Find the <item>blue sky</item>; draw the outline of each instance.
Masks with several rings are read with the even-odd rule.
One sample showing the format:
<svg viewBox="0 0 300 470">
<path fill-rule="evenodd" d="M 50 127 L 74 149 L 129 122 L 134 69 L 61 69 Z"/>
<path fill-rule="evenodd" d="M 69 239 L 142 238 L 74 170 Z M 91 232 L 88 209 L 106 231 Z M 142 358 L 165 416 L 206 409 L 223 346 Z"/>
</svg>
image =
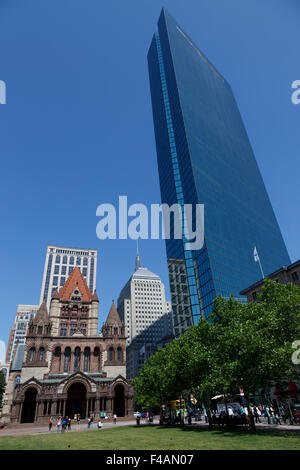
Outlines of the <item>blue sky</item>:
<svg viewBox="0 0 300 470">
<path fill-rule="evenodd" d="M 166 7 L 193 40 L 231 84 L 292 261 L 300 258 L 299 238 L 300 218 L 299 175 L 300 171 L 299 144 L 300 107 L 291 103 L 291 82 L 300 78 L 299 59 L 299 25 L 300 3 L 295 0 L 164 0 L 108 0 L 0 0 L 0 42 L 1 46 L 0 77 L 7 84 L 7 104 L 0 107 L 1 203 L 1 249 L 0 281 L 1 339 L 7 340 L 18 303 L 35 304 L 39 299 L 47 244 L 98 249 L 97 291 L 100 299 L 100 325 L 105 318 L 113 298 L 117 299 L 119 292 L 133 271 L 136 247 L 135 241 L 101 241 L 96 238 L 96 207 L 102 203 L 116 203 L 119 195 L 127 195 L 129 204 L 140 202 L 147 204 L 160 202 L 160 197 L 146 56 L 162 6 Z M 140 251 L 143 265 L 160 275 L 167 287 L 168 283 L 164 241 L 140 241 Z"/>
</svg>

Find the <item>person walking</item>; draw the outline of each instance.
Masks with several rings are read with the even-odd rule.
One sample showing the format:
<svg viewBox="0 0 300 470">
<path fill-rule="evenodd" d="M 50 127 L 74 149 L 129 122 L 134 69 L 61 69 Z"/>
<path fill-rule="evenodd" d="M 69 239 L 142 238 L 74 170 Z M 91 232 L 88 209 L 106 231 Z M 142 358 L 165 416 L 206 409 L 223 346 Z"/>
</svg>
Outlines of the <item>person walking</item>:
<svg viewBox="0 0 300 470">
<path fill-rule="evenodd" d="M 57 432 L 60 432 L 61 430 L 61 418 L 60 416 L 57 420 L 57 427 L 56 425 L 57 429 Z"/>
<path fill-rule="evenodd" d="M 50 417 L 49 422 L 49 427 L 48 431 L 51 431 L 52 426 L 53 422 L 52 417 Z"/>
<path fill-rule="evenodd" d="M 66 429 L 66 424 L 67 422 L 65 416 L 62 420 L 62 431 L 63 433 Z"/>
<path fill-rule="evenodd" d="M 276 424 L 275 411 L 273 405 L 270 405 L 270 417 L 272 418 L 273 424 Z"/>
<path fill-rule="evenodd" d="M 67 428 L 70 432 L 71 428 L 71 421 L 72 421 L 70 417 L 68 417 L 67 420 Z"/>
<path fill-rule="evenodd" d="M 265 417 L 267 417 L 268 424 L 270 425 L 271 423 L 271 418 L 270 407 L 267 405 L 266 404 L 265 411 Z"/>
<path fill-rule="evenodd" d="M 259 415 L 260 417 L 261 413 L 259 409 L 255 404 L 253 408 L 253 412 L 255 419 L 255 423 L 261 423 L 260 419 Z"/>
<path fill-rule="evenodd" d="M 102 422 L 100 418 L 97 424 L 97 428 L 99 429 L 102 429 Z"/>
<path fill-rule="evenodd" d="M 115 413 L 113 416 L 113 421 L 115 425 L 117 422 L 117 416 Z"/>
<path fill-rule="evenodd" d="M 275 423 L 273 424 L 277 424 L 281 425 L 280 416 L 280 414 L 278 409 L 275 409 L 274 412 Z"/>
</svg>

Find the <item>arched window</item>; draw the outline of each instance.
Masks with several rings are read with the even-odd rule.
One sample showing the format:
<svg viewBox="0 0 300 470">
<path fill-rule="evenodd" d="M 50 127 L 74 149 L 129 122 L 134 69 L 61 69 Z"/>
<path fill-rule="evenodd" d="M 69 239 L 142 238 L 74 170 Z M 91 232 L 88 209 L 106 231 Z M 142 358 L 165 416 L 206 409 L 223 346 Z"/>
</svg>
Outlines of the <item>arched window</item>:
<svg viewBox="0 0 300 470">
<path fill-rule="evenodd" d="M 114 350 L 112 346 L 109 350 L 109 361 L 113 361 L 114 359 Z"/>
<path fill-rule="evenodd" d="M 69 262 L 70 265 L 74 265 L 74 258 L 75 257 L 71 256 Z"/>
<path fill-rule="evenodd" d="M 94 351 L 94 355 L 97 359 L 97 370 L 100 371 L 101 369 L 101 358 L 100 351 L 99 347 L 95 347 Z"/>
<path fill-rule="evenodd" d="M 44 354 L 45 350 L 42 346 L 39 351 L 39 360 L 42 361 L 44 360 Z"/>
<path fill-rule="evenodd" d="M 44 326 L 40 325 L 38 327 L 38 334 L 42 334 L 43 332 L 43 327 Z"/>
<path fill-rule="evenodd" d="M 118 327 L 114 327 L 114 335 L 117 336 L 118 334 Z"/>
<path fill-rule="evenodd" d="M 56 347 L 54 351 L 54 356 L 55 360 L 54 361 L 55 365 L 55 369 L 56 371 L 60 371 L 61 367 L 61 349 L 60 347 Z"/>
<path fill-rule="evenodd" d="M 56 258 L 55 263 L 60 263 L 60 255 L 57 255 Z"/>
<path fill-rule="evenodd" d="M 30 362 L 34 361 L 35 349 L 33 346 L 29 351 L 29 360 Z"/>
<path fill-rule="evenodd" d="M 20 384 L 21 377 L 22 376 L 18 375 L 15 377 L 14 386 L 15 387 Z"/>
<path fill-rule="evenodd" d="M 122 349 L 123 348 L 119 347 L 117 349 L 117 359 L 118 361 L 122 361 Z"/>
<path fill-rule="evenodd" d="M 74 357 L 74 372 L 75 372 L 79 369 L 80 363 L 80 355 L 81 351 L 79 347 L 77 347 L 75 348 Z"/>
<path fill-rule="evenodd" d="M 63 256 L 63 261 L 62 262 L 63 264 L 67 264 L 67 256 Z"/>
<path fill-rule="evenodd" d="M 71 351 L 70 347 L 67 347 L 65 350 L 64 357 L 65 355 L 64 366 L 64 372 L 68 372 L 69 368 L 70 361 Z"/>
<path fill-rule="evenodd" d="M 78 267 L 81 263 L 81 258 L 79 257 L 78 256 L 76 260 L 76 264 Z"/>
<path fill-rule="evenodd" d="M 86 266 L 87 266 L 88 262 L 88 261 L 87 257 L 84 257 L 83 260 L 83 265 Z"/>
<path fill-rule="evenodd" d="M 84 372 L 88 372 L 89 371 L 90 355 L 90 348 L 86 347 L 84 350 Z"/>
</svg>

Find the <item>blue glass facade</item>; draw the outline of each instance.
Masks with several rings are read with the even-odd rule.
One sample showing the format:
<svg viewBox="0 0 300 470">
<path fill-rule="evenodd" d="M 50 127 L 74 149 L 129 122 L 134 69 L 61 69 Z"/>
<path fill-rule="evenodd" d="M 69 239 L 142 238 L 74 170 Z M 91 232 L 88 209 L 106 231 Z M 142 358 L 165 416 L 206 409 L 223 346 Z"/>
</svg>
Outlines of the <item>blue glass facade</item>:
<svg viewBox="0 0 300 470">
<path fill-rule="evenodd" d="M 260 271 L 253 258 L 253 250 L 256 245 L 266 275 L 281 266 L 290 264 L 290 260 L 234 97 L 230 86 L 164 8 L 159 19 L 157 32 L 154 36 L 148 54 L 148 63 L 162 203 L 171 205 L 177 203 L 181 205 L 199 203 L 205 205 L 205 243 L 200 251 L 188 251 L 183 240 L 166 240 L 166 244 L 175 330 L 176 334 L 180 334 L 189 326 L 197 322 L 201 314 L 207 318 L 211 311 L 213 300 L 219 294 L 225 297 L 234 296 L 241 299 L 240 291 L 260 279 Z"/>
</svg>

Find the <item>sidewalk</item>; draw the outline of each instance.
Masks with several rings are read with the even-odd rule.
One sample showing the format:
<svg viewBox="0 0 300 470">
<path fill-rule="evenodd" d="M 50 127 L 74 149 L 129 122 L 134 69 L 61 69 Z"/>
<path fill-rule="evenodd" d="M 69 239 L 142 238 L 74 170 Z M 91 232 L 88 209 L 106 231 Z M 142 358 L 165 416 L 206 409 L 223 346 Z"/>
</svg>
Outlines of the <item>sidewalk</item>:
<svg viewBox="0 0 300 470">
<path fill-rule="evenodd" d="M 0 436 L 11 436 L 31 435 L 40 434 L 49 434 L 48 426 L 44 424 L 39 426 L 35 424 L 32 425 L 22 424 L 12 425 L 0 431 Z M 291 425 L 285 424 L 279 425 L 263 423 L 257 423 L 256 426 L 257 430 L 262 431 L 291 432 L 300 433 L 300 425 Z M 136 420 L 132 418 L 127 420 L 123 418 L 115 424 L 112 421 L 106 422 L 102 420 L 103 425 L 101 431 L 111 428 L 125 426 L 136 425 Z M 71 431 L 65 431 L 65 433 L 84 431 L 99 431 L 95 422 L 92 428 L 88 429 L 87 421 L 80 424 L 79 426 L 73 422 Z M 193 421 L 191 425 L 185 423 L 185 428 L 193 428 L 208 429 L 208 424 L 203 421 Z M 51 433 L 57 433 L 56 426 L 55 423 L 50 432 Z M 159 418 L 154 418 L 153 425 L 159 425 Z M 141 428 L 149 425 L 143 422 L 140 426 Z M 212 429 L 220 429 L 227 430 L 227 428 L 215 427 Z"/>
<path fill-rule="evenodd" d="M 26 424 L 13 424 L 5 428 L 0 431 L 0 436 L 13 436 L 35 434 L 49 434 L 48 425 L 42 424 L 41 425 L 35 424 L 30 425 Z M 115 424 L 111 421 L 107 422 L 104 420 L 102 420 L 102 429 L 124 426 L 132 425 L 136 424 L 136 420 L 134 418 L 125 420 L 124 417 L 121 421 L 121 419 Z M 79 425 L 72 423 L 72 427 L 71 431 L 64 431 L 65 433 L 83 431 L 89 431 L 98 430 L 96 421 L 91 429 L 88 429 L 87 422 L 86 420 Z M 56 427 L 56 423 L 54 423 L 50 432 L 51 433 L 57 433 Z"/>
</svg>

